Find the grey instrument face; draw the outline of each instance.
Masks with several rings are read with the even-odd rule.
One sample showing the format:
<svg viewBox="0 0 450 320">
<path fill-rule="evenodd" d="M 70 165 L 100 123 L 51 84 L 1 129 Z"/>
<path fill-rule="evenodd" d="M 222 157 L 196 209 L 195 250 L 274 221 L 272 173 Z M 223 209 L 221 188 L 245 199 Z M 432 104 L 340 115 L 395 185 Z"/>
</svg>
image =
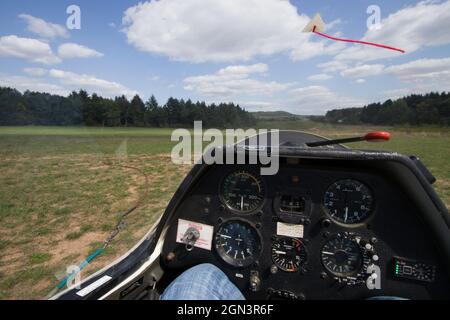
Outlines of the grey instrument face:
<svg viewBox="0 0 450 320">
<path fill-rule="evenodd" d="M 370 216 L 373 206 L 373 197 L 371 192 L 365 184 L 355 180 L 348 179 L 338 181 L 332 184 L 326 191 L 323 204 L 330 217 L 336 221 L 347 225 L 362 223 Z"/>
<path fill-rule="evenodd" d="M 220 190 L 220 196 L 223 202 L 229 209 L 238 213 L 251 213 L 260 208 L 264 201 L 265 192 L 264 185 L 261 180 L 257 175 L 244 171 L 238 171 L 228 175 L 222 182 Z"/>
</svg>

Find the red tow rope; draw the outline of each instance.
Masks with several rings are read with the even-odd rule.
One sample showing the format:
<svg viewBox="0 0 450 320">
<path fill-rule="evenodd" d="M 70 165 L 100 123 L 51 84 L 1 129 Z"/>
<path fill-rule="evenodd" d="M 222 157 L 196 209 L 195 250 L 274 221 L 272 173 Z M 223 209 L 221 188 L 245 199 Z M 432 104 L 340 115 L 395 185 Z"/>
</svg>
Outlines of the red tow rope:
<svg viewBox="0 0 450 320">
<path fill-rule="evenodd" d="M 312 32 L 326 38 L 337 41 L 353 43 L 357 43 L 361 44 L 374 46 L 386 49 L 397 51 L 402 53 L 406 53 L 405 52 L 404 50 L 389 46 L 375 43 L 362 41 L 349 39 L 339 38 L 333 37 L 316 31 L 316 27 L 315 25 Z"/>
</svg>

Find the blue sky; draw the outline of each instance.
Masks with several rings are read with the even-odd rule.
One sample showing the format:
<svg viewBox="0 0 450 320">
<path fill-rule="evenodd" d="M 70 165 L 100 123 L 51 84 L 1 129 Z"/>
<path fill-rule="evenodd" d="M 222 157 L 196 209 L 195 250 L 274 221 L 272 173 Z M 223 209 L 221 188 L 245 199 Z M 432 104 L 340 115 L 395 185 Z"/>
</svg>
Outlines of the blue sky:
<svg viewBox="0 0 450 320">
<path fill-rule="evenodd" d="M 299 114 L 322 114 L 330 109 L 357 106 L 413 93 L 450 90 L 450 1 L 379 1 L 223 0 L 166 0 L 141 2 L 133 1 L 23 1 L 1 0 L 0 5 L 0 86 L 11 86 L 23 91 L 27 89 L 62 94 L 82 88 L 105 96 L 126 95 L 130 97 L 137 93 L 145 100 L 153 93 L 162 104 L 171 96 L 211 102 L 236 102 L 250 110 L 261 111 L 284 110 Z M 399 47 L 406 50 L 406 54 L 358 45 L 337 43 L 300 31 L 318 11 L 327 24 L 326 33 L 343 37 L 373 41 Z M 67 7 L 74 4 L 81 8 L 81 30 L 67 30 Z M 367 22 L 369 5 L 376 5 L 382 10 L 379 28 L 368 31 Z"/>
</svg>

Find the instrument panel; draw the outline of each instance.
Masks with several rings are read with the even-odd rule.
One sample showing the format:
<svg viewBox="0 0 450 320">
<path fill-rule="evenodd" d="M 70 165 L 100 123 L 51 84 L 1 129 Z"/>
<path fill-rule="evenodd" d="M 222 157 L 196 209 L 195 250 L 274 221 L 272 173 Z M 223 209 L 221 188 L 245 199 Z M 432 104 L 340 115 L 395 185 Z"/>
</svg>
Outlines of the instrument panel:
<svg viewBox="0 0 450 320">
<path fill-rule="evenodd" d="M 447 287 L 438 284 L 443 281 L 449 283 L 448 277 L 425 230 L 414 213 L 415 209 L 411 201 L 395 182 L 364 164 L 355 164 L 350 167 L 337 163 L 291 159 L 283 161 L 278 174 L 273 176 L 259 176 L 259 165 L 240 165 L 212 166 L 199 181 L 177 210 L 177 217 L 213 228 L 210 251 L 197 246 L 191 252 L 185 252 L 183 243 L 174 241 L 178 236 L 177 220 L 169 229 L 163 249 L 162 265 L 175 274 L 200 263 L 212 263 L 221 268 L 249 299 L 360 299 L 383 295 L 422 299 L 449 295 Z"/>
</svg>

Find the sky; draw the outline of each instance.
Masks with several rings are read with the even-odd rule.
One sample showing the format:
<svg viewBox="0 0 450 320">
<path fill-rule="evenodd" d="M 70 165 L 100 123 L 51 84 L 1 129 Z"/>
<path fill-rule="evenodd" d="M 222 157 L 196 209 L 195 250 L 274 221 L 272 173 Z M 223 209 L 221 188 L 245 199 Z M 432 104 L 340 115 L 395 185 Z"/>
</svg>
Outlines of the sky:
<svg viewBox="0 0 450 320">
<path fill-rule="evenodd" d="M 162 105 L 170 97 L 215 102 L 236 102 L 250 111 L 274 111 L 281 110 L 304 115 L 323 115 L 327 110 L 351 107 L 360 107 L 366 104 L 404 96 L 408 94 L 435 91 L 450 91 L 450 1 L 344 0 L 337 1 L 277 0 L 163 0 L 156 1 L 53 0 L 1 0 L 0 5 L 0 86 L 13 87 L 21 91 L 29 90 L 67 95 L 72 91 L 82 89 L 108 97 L 124 95 L 130 98 L 137 94 L 145 101 L 153 94 Z M 330 35 L 380 43 L 404 49 L 406 54 L 362 45 L 336 42 L 302 31 L 316 13 L 320 13 L 326 24 L 326 33 Z M 73 5 L 78 6 L 80 14 L 73 10 Z"/>
</svg>

